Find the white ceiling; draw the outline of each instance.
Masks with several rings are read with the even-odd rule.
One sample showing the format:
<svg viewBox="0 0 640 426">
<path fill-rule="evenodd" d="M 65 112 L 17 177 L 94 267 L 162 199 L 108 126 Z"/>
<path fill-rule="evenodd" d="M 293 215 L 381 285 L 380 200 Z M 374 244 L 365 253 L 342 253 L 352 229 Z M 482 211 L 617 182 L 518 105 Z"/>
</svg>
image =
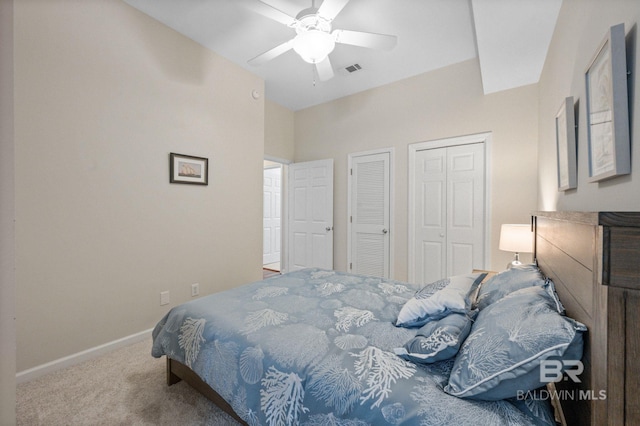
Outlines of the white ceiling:
<svg viewBox="0 0 640 426">
<path fill-rule="evenodd" d="M 351 0 L 333 22 L 333 28 L 398 35 L 398 45 L 391 51 L 378 51 L 338 43 L 330 56 L 336 75 L 332 80 L 318 81 L 314 66 L 305 62 L 292 50 L 261 66 L 247 65 L 248 60 L 294 37 L 294 30 L 247 9 L 232 0 L 124 0 L 129 4 L 195 41 L 264 79 L 267 98 L 294 111 L 460 62 L 479 56 L 484 92 L 491 93 L 538 82 L 562 0 Z M 311 6 L 312 0 L 263 0 L 268 4 L 294 17 L 302 10 Z M 350 74 L 343 69 L 356 63 L 363 68 Z"/>
</svg>

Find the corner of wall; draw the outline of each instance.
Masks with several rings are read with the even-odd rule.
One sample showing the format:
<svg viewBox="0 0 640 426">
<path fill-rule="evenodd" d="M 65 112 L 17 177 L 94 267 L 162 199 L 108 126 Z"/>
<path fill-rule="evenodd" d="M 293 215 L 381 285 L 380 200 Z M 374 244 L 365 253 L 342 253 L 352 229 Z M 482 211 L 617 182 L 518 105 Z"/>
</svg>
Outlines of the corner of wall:
<svg viewBox="0 0 640 426">
<path fill-rule="evenodd" d="M 14 119 L 13 36 L 13 0 L 0 0 L 0 94 L 0 162 L 0 318 L 0 425 L 11 425 L 16 423 L 16 335 L 15 312 L 15 232 L 14 228 L 15 216 L 14 161 L 14 132 L 13 123 Z"/>
<path fill-rule="evenodd" d="M 290 161 L 294 161 L 295 149 L 294 126 L 295 113 L 287 108 L 280 105 L 274 102 L 266 100 L 265 103 L 265 142 L 264 153 L 269 156 Z"/>
</svg>

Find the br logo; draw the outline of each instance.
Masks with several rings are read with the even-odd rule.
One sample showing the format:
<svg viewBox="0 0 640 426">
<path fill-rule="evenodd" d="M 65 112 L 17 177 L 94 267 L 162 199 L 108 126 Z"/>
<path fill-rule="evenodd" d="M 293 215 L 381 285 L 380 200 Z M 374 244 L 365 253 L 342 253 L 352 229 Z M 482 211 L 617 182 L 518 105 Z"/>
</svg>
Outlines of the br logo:
<svg viewBox="0 0 640 426">
<path fill-rule="evenodd" d="M 560 381 L 563 377 L 563 371 L 567 376 L 564 380 L 571 380 L 576 383 L 581 383 L 579 376 L 584 370 L 583 363 L 579 360 L 545 360 L 541 362 L 540 369 L 540 381 L 543 383 L 547 383 Z"/>
</svg>

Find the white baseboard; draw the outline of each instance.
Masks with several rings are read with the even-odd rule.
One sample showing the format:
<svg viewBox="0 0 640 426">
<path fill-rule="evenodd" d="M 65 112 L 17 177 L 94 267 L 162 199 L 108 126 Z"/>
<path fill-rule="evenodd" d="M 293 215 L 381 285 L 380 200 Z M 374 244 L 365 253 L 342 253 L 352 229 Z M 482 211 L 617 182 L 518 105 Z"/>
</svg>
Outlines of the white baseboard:
<svg viewBox="0 0 640 426">
<path fill-rule="evenodd" d="M 63 369 L 106 354 L 115 350 L 144 340 L 151 337 L 152 328 L 102 345 L 43 364 L 17 373 L 16 376 L 16 384 L 27 382 L 49 373 Z"/>
</svg>

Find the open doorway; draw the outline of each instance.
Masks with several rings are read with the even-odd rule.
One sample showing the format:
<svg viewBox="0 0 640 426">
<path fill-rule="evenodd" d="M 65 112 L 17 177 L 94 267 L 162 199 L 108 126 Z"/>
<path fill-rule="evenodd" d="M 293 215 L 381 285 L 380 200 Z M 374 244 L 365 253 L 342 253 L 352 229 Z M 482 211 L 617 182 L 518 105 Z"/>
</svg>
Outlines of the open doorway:
<svg viewBox="0 0 640 426">
<path fill-rule="evenodd" d="M 266 277 L 273 275 L 280 274 L 283 269 L 282 260 L 282 241 L 283 217 L 282 213 L 283 171 L 283 164 L 275 161 L 265 160 L 264 165 L 263 196 L 263 276 Z"/>
</svg>

